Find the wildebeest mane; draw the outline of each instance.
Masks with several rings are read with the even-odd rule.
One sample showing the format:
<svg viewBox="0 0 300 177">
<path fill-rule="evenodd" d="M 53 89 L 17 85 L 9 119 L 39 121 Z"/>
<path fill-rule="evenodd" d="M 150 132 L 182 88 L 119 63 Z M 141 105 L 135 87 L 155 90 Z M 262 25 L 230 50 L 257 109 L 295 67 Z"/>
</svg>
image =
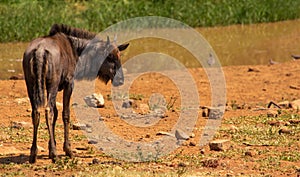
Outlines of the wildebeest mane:
<svg viewBox="0 0 300 177">
<path fill-rule="evenodd" d="M 67 25 L 63 24 L 53 24 L 49 32 L 49 35 L 52 36 L 58 33 L 62 33 L 68 36 L 76 37 L 78 38 L 89 39 L 93 39 L 96 35 L 97 34 L 87 31 L 77 28 L 71 27 Z"/>
</svg>

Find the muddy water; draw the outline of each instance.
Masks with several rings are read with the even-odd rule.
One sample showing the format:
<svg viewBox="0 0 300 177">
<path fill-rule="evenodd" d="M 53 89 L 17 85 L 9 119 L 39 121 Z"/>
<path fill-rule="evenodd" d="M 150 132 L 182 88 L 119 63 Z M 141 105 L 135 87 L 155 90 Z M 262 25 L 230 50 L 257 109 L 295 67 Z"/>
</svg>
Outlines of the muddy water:
<svg viewBox="0 0 300 177">
<path fill-rule="evenodd" d="M 263 24 L 245 25 L 237 25 L 225 27 L 203 28 L 197 30 L 210 42 L 217 54 L 223 66 L 224 65 L 247 65 L 268 64 L 270 59 L 280 62 L 283 62 L 291 59 L 291 54 L 300 54 L 300 19 L 297 20 Z"/>
<path fill-rule="evenodd" d="M 206 39 L 211 45 L 217 54 L 220 61 L 223 66 L 230 65 L 248 65 L 269 64 L 270 59 L 277 62 L 283 62 L 291 60 L 291 54 L 300 54 L 300 19 L 298 20 L 264 24 L 242 25 L 236 25 L 224 27 L 200 28 L 196 28 Z M 163 48 L 164 53 L 169 54 L 177 58 L 187 66 L 190 67 L 199 66 L 191 60 L 192 56 L 186 51 L 179 50 L 181 47 L 159 39 L 145 39 L 143 40 L 131 41 L 131 45 L 128 51 L 125 51 L 124 58 L 127 59 L 140 53 L 152 51 L 155 52 L 159 47 L 159 52 Z M 22 74 L 21 61 L 22 55 L 28 43 L 6 43 L 4 44 L 0 44 L 0 79 L 8 79 L 10 76 L 15 75 Z"/>
</svg>

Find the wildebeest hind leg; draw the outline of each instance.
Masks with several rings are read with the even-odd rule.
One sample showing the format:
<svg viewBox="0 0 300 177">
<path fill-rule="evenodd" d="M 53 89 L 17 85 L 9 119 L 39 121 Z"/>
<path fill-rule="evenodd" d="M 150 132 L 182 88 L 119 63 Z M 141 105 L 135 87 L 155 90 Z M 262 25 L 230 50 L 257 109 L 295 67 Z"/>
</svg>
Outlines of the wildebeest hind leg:
<svg viewBox="0 0 300 177">
<path fill-rule="evenodd" d="M 67 156 L 68 156 L 72 158 L 73 156 L 72 150 L 71 149 L 71 145 L 69 139 L 70 120 L 70 99 L 72 92 L 73 88 L 73 84 L 67 84 L 64 89 L 63 96 L 63 110 L 62 115 L 64 126 L 64 144 L 63 148 Z"/>
<path fill-rule="evenodd" d="M 37 137 L 38 129 L 40 118 L 40 113 L 39 113 L 37 108 L 33 108 L 32 113 L 32 117 L 33 129 L 34 129 L 33 133 L 33 137 L 32 146 L 31 146 L 29 162 L 31 163 L 35 163 L 36 161 L 38 149 L 37 148 Z"/>
<path fill-rule="evenodd" d="M 56 93 L 54 94 L 48 94 L 48 103 L 46 107 L 45 112 L 46 122 L 49 134 L 50 139 L 49 142 L 48 146 L 49 152 L 49 157 L 54 163 L 57 158 L 56 146 L 54 133 L 55 125 L 55 119 L 56 121 L 55 114 L 56 114 L 54 108 L 55 110 L 55 103 Z"/>
</svg>

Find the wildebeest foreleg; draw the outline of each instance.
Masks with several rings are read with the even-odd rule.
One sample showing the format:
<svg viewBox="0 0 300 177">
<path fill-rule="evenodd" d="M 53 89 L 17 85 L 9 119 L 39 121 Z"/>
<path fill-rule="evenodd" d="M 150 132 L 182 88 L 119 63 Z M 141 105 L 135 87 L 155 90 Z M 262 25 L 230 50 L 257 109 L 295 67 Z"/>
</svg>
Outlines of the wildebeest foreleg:
<svg viewBox="0 0 300 177">
<path fill-rule="evenodd" d="M 69 84 L 65 86 L 63 94 L 63 108 L 62 115 L 64 126 L 64 144 L 63 148 L 67 156 L 68 156 L 72 158 L 73 156 L 72 150 L 71 149 L 71 145 L 69 139 L 70 120 L 70 100 L 73 88 L 73 84 Z"/>
<path fill-rule="evenodd" d="M 48 92 L 48 102 L 47 106 L 45 110 L 46 123 L 48 128 L 49 136 L 50 138 L 48 146 L 49 150 L 49 158 L 52 159 L 52 160 L 54 163 L 57 157 L 56 148 L 54 129 L 55 129 L 55 123 L 57 119 L 57 111 L 55 99 L 56 98 L 56 94 L 49 94 Z"/>
<path fill-rule="evenodd" d="M 33 138 L 30 154 L 29 162 L 31 163 L 35 163 L 36 162 L 37 152 L 38 152 L 37 145 L 37 138 L 38 128 L 40 120 L 40 113 L 39 113 L 37 108 L 32 108 L 32 120 L 34 132 L 33 133 Z"/>
</svg>

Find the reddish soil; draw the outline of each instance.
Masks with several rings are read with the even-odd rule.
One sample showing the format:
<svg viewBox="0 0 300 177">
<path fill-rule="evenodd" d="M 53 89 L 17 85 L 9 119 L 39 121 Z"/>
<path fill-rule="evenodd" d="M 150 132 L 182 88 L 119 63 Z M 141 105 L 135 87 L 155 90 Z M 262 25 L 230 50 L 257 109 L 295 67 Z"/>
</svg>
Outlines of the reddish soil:
<svg viewBox="0 0 300 177">
<path fill-rule="evenodd" d="M 298 74 L 300 71 L 300 62 L 296 61 L 287 62 L 269 66 L 265 65 L 251 66 L 233 66 L 223 67 L 223 71 L 226 79 L 226 95 L 228 104 L 234 103 L 243 107 L 243 109 L 231 110 L 226 111 L 222 121 L 234 117 L 263 114 L 262 111 L 251 111 L 257 106 L 261 106 L 265 107 L 270 101 L 279 102 L 283 100 L 294 100 L 300 98 L 300 82 Z M 29 151 L 31 144 L 31 127 L 24 127 L 25 131 L 20 131 L 12 126 L 12 122 L 26 122 L 31 123 L 29 100 L 17 103 L 20 99 L 28 97 L 24 80 L 0 80 L 0 108 L 1 112 L 0 117 L 1 136 L 0 143 L 4 150 L 13 147 L 19 151 L 8 153 L 1 152 L 0 161 L 3 165 L 0 169 L 0 173 L 17 172 L 23 171 L 26 175 L 46 175 L 69 176 L 75 172 L 70 169 L 54 171 L 48 168 L 51 163 L 47 156 L 47 138 L 40 138 L 46 133 L 40 133 L 38 145 L 46 150 L 39 153 L 37 164 L 30 166 L 28 162 Z M 105 107 L 98 109 L 103 120 L 114 133 L 128 140 L 146 142 L 159 138 L 156 134 L 159 131 L 169 131 L 177 121 L 180 113 L 180 99 L 178 90 L 172 81 L 161 74 L 151 74 L 143 75 L 136 79 L 130 89 L 130 93 L 136 98 L 134 110 L 138 113 L 143 114 L 147 114 L 147 110 L 143 110 L 140 106 L 143 103 L 147 103 L 152 93 L 161 93 L 167 101 L 177 98 L 174 104 L 166 113 L 167 116 L 154 125 L 147 128 L 135 127 L 126 123 L 117 116 L 113 108 L 112 101 L 108 99 L 107 95 L 111 95 L 111 84 L 105 85 L 97 80 L 96 85 L 96 92 L 104 94 L 105 102 Z M 204 158 L 212 153 L 220 153 L 210 151 L 208 147 L 191 146 L 185 145 L 177 149 L 164 159 L 162 163 L 158 162 L 144 163 L 128 163 L 122 162 L 121 168 L 131 170 L 141 171 L 166 172 L 177 171 L 179 174 L 182 165 L 187 169 L 186 174 L 193 174 L 201 176 L 202 172 L 207 172 L 208 175 L 212 172 L 220 174 L 222 176 L 231 174 L 235 176 L 242 175 L 250 176 L 267 175 L 279 176 L 296 175 L 296 171 L 289 170 L 285 172 L 267 169 L 267 171 L 255 170 L 256 162 L 250 159 L 246 161 L 236 157 L 232 158 L 226 157 L 221 159 L 221 164 L 214 168 L 210 167 L 199 167 L 191 162 L 185 162 L 183 158 L 177 158 L 176 155 L 188 155 L 194 158 L 200 154 L 200 149 L 205 149 Z M 108 166 L 112 162 L 118 162 L 118 160 L 108 157 L 91 145 L 87 143 L 87 139 L 80 138 L 83 133 L 77 130 L 71 130 L 72 147 L 75 148 L 83 147 L 87 150 L 76 150 L 75 156 L 83 166 L 88 166 L 96 157 L 101 162 L 107 162 Z M 204 71 L 200 68 L 189 70 L 196 82 L 201 106 L 210 106 L 211 93 L 210 88 L 210 84 Z M 194 131 L 195 137 L 191 138 L 188 143 L 198 142 L 201 137 L 201 127 L 204 127 L 207 119 L 201 116 L 202 110 L 199 108 L 199 116 Z M 62 158 L 64 154 L 62 150 L 63 138 L 63 133 L 61 115 L 61 106 L 58 106 L 59 112 L 59 118 L 57 126 L 57 138 L 58 153 Z M 42 115 L 40 131 L 45 131 L 46 127 L 44 118 Z M 300 166 L 299 162 L 286 162 L 282 164 Z M 71 119 L 73 123 L 77 121 L 72 107 Z M 62 95 L 63 94 L 59 93 L 57 102 L 61 103 Z M 18 138 L 22 139 L 22 135 L 29 140 L 22 140 L 18 142 Z M 9 131 L 2 131 L 6 127 L 10 127 Z M 245 148 L 241 145 L 236 145 L 236 148 Z M 13 162 L 13 164 L 4 166 L 9 162 Z M 24 164 L 28 164 L 29 167 L 24 168 Z M 255 71 L 249 71 L 250 68 Z M 267 147 L 271 149 L 274 147 Z"/>
</svg>

